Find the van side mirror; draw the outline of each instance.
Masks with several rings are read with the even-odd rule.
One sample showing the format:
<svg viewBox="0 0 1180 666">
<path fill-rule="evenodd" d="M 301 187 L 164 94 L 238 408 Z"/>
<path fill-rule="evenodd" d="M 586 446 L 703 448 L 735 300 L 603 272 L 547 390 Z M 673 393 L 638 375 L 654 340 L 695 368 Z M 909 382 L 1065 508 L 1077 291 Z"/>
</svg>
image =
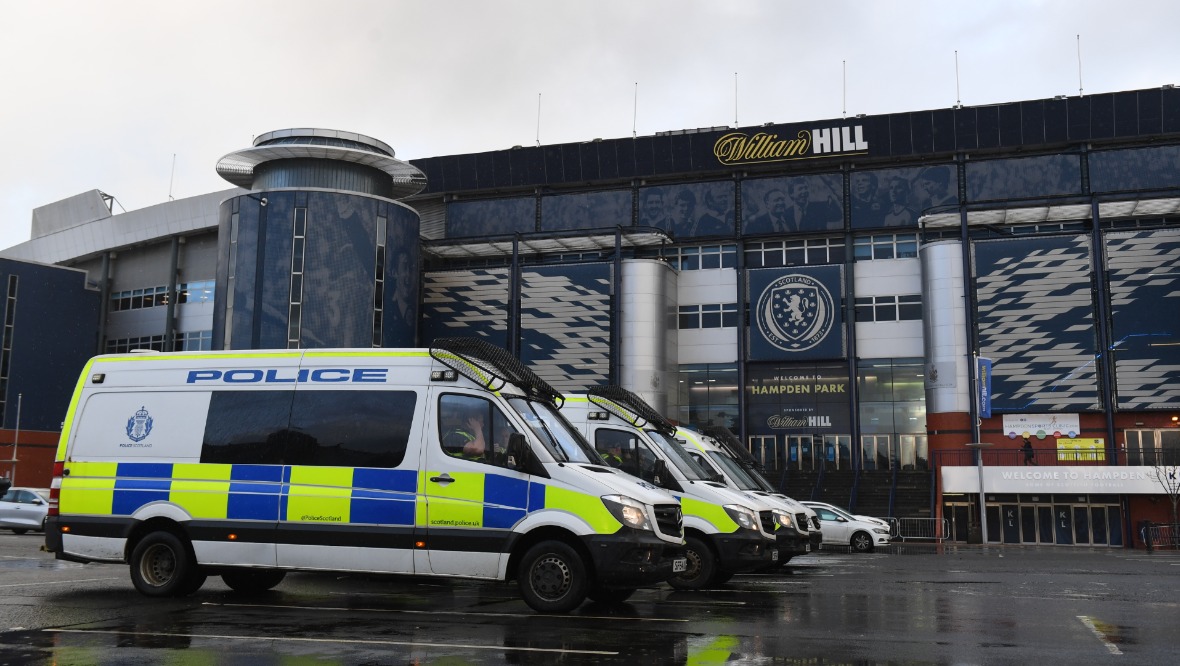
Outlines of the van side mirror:
<svg viewBox="0 0 1180 666">
<path fill-rule="evenodd" d="M 544 469 L 537 462 L 537 458 L 529 447 L 529 439 L 519 432 L 513 432 L 509 437 L 509 443 L 505 452 L 504 464 L 507 468 L 533 475 L 547 476 Z"/>
<path fill-rule="evenodd" d="M 655 462 L 653 468 L 653 484 L 660 487 L 665 487 L 665 480 L 668 476 L 668 471 L 666 462 L 661 459 L 656 461 Z"/>
</svg>

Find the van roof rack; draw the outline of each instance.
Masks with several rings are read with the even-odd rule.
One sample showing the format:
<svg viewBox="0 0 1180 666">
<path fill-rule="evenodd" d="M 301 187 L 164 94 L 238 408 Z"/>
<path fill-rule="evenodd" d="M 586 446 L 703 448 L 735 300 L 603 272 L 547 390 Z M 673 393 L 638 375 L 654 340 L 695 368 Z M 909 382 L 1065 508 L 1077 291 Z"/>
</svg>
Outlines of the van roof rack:
<svg viewBox="0 0 1180 666">
<path fill-rule="evenodd" d="M 588 398 L 590 402 L 609 411 L 640 428 L 650 425 L 663 434 L 670 436 L 675 433 L 676 426 L 653 408 L 644 400 L 632 392 L 619 386 L 600 386 L 587 389 Z"/>
<path fill-rule="evenodd" d="M 748 449 L 742 445 L 737 436 L 725 426 L 709 425 L 700 428 L 701 432 L 715 440 L 733 455 L 744 465 L 761 470 L 762 466 Z"/>
<path fill-rule="evenodd" d="M 560 407 L 564 402 L 564 396 L 549 384 L 534 373 L 512 354 L 481 339 L 468 337 L 447 337 L 435 339 L 430 348 L 430 356 L 464 376 L 492 391 L 498 391 L 510 383 L 526 392 L 526 397 L 550 403 Z"/>
</svg>

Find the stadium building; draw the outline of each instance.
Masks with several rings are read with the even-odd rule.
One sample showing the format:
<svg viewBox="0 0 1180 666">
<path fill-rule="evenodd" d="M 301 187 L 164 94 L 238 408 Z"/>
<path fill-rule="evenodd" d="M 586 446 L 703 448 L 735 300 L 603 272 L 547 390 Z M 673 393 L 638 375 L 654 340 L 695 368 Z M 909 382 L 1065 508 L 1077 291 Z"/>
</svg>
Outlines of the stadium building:
<svg viewBox="0 0 1180 666">
<path fill-rule="evenodd" d="M 33 210 L 32 240 L 0 252 L 0 279 L 7 279 L 0 443 L 26 438 L 7 473 L 42 474 L 77 371 L 91 353 L 155 350 L 426 346 L 439 336 L 477 336 L 504 347 L 561 390 L 620 383 L 684 425 L 726 427 L 742 441 L 787 493 L 910 521 L 919 536 L 990 542 L 1125 546 L 1138 541 L 1140 520 L 1170 520 L 1156 468 L 1180 453 L 1180 92 L 1164 88 L 754 127 L 717 127 L 401 161 L 387 143 L 364 135 L 323 129 L 288 129 L 264 133 L 214 166 L 234 188 L 114 215 L 110 196 L 95 190 Z M 74 332 L 62 362 L 42 368 L 43 344 L 64 326 Z M 21 270 L 63 274 L 52 296 L 29 286 Z M 48 298 L 55 304 L 23 314 L 24 303 Z M 47 478 L 18 478 L 26 485 L 45 485 Z"/>
</svg>

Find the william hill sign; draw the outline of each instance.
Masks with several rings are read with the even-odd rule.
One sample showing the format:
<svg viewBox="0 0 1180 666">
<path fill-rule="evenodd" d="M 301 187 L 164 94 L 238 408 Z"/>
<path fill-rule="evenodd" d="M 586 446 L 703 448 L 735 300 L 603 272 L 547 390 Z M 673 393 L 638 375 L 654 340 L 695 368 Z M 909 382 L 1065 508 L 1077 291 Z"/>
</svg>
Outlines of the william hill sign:
<svg viewBox="0 0 1180 666">
<path fill-rule="evenodd" d="M 868 153 L 869 145 L 865 139 L 863 125 L 854 125 L 801 130 L 792 138 L 783 138 L 778 133 L 762 132 L 751 134 L 743 132 L 734 132 L 723 135 L 714 143 L 713 152 L 720 163 L 727 165 L 736 165 L 788 161 L 838 155 L 860 155 Z"/>
</svg>

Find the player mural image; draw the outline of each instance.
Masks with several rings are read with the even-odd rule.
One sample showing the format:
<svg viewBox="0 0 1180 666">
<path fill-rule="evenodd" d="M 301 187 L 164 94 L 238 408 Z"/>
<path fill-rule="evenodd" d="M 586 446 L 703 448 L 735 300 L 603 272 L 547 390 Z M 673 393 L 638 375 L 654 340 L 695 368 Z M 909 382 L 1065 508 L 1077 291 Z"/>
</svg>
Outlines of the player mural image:
<svg viewBox="0 0 1180 666">
<path fill-rule="evenodd" d="M 749 284 L 753 318 L 750 334 L 751 357 L 764 360 L 796 358 L 838 358 L 844 354 L 843 321 L 840 304 L 842 274 L 839 266 L 759 270 L 750 272 Z"/>
</svg>

